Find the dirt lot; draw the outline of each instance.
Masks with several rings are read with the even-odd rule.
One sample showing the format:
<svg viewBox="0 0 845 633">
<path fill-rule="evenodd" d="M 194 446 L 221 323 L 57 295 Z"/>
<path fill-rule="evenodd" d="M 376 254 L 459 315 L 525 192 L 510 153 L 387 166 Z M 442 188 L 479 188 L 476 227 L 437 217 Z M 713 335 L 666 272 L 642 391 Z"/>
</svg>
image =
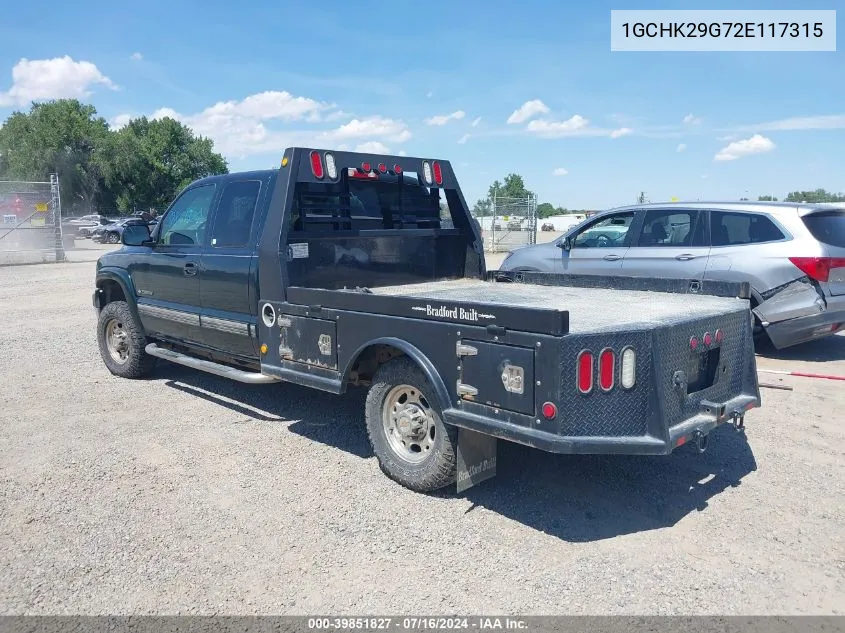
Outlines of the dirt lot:
<svg viewBox="0 0 845 633">
<path fill-rule="evenodd" d="M 717 432 L 706 455 L 686 446 L 666 458 L 562 457 L 500 442 L 499 477 L 464 494 L 417 495 L 383 477 L 369 448 L 362 423 L 363 394 L 334 397 L 294 386 L 250 387 L 163 363 L 150 381 L 126 381 L 111 377 L 98 357 L 90 299 L 97 249 L 71 252 L 74 263 L 0 268 L 0 412 L 0 613 L 371 613 L 694 614 L 833 613 L 845 611 L 845 382 L 761 375 L 763 381 L 794 386 L 794 391 L 764 390 L 764 407 L 749 414 L 747 440 L 727 427 Z M 759 360 L 759 366 L 845 374 L 845 335 Z"/>
</svg>

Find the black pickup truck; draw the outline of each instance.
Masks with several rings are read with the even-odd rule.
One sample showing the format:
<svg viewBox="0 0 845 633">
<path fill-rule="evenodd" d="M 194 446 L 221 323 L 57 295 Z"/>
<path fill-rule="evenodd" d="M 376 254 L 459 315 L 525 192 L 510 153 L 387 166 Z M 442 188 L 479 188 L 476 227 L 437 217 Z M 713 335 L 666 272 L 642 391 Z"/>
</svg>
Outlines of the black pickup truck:
<svg viewBox="0 0 845 633">
<path fill-rule="evenodd" d="M 705 451 L 711 430 L 726 422 L 743 431 L 745 411 L 760 405 L 747 285 L 664 279 L 604 278 L 486 271 L 480 228 L 470 215 L 449 161 L 290 147 L 284 152 L 279 169 L 216 176 L 197 180 L 180 193 L 151 234 L 147 226 L 126 226 L 120 249 L 103 255 L 97 263 L 93 302 L 98 314 L 97 336 L 102 357 L 111 373 L 128 379 L 148 376 L 159 358 L 246 383 L 289 382 L 338 394 L 353 386 L 368 386 L 365 415 L 369 438 L 383 472 L 412 490 L 429 491 L 456 483 L 458 492 L 495 474 L 497 437 L 557 453 L 667 454 L 688 441 Z"/>
</svg>

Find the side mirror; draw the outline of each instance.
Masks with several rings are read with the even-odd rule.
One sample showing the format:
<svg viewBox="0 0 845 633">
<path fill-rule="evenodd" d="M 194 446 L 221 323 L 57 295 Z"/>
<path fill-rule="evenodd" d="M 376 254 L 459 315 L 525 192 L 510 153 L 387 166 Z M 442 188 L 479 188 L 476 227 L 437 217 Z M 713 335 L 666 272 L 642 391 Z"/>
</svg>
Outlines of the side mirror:
<svg viewBox="0 0 845 633">
<path fill-rule="evenodd" d="M 571 250 L 572 246 L 571 236 L 565 236 L 559 243 L 559 247 L 563 250 L 567 251 Z"/>
<path fill-rule="evenodd" d="M 121 243 L 128 246 L 143 246 L 152 244 L 149 228 L 147 225 L 141 224 L 139 225 L 131 225 L 125 226 L 121 236 Z"/>
</svg>

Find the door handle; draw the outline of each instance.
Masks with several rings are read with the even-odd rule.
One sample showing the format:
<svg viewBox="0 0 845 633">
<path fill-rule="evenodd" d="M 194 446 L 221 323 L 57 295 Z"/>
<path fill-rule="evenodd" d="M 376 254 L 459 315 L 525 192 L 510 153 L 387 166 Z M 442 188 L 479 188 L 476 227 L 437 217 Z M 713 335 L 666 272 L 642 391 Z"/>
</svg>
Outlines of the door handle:
<svg viewBox="0 0 845 633">
<path fill-rule="evenodd" d="M 194 262 L 187 262 L 184 266 L 183 271 L 186 276 L 194 276 L 197 274 L 198 270 L 197 264 Z"/>
<path fill-rule="evenodd" d="M 680 254 L 675 257 L 676 260 L 683 261 L 688 261 L 694 259 L 696 256 L 692 254 Z"/>
<path fill-rule="evenodd" d="M 617 261 L 623 258 L 620 255 L 610 254 L 603 257 L 603 259 L 607 261 Z"/>
</svg>

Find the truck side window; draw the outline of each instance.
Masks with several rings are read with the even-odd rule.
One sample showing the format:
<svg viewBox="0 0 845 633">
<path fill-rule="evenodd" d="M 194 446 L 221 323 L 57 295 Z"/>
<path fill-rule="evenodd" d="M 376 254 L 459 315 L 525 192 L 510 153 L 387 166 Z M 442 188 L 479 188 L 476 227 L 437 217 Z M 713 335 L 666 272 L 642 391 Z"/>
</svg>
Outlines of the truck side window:
<svg viewBox="0 0 845 633">
<path fill-rule="evenodd" d="M 214 220 L 211 243 L 211 247 L 242 247 L 248 245 L 256 206 L 262 182 L 256 180 L 229 182 L 223 190 Z"/>
<path fill-rule="evenodd" d="M 623 245 L 634 218 L 634 212 L 625 212 L 606 217 L 582 230 L 574 239 L 573 248 L 597 248 L 617 247 Z"/>
<path fill-rule="evenodd" d="M 736 212 L 711 211 L 711 237 L 713 246 L 725 246 L 776 241 L 785 239 L 784 233 L 765 215 L 757 213 L 753 214 Z"/>
<path fill-rule="evenodd" d="M 672 246 L 703 246 L 703 222 L 699 221 L 700 212 L 696 210 L 666 209 L 649 209 L 646 213 L 641 233 L 637 245 L 641 247 Z"/>
<path fill-rule="evenodd" d="M 162 220 L 162 225 L 159 240 L 159 244 L 174 246 L 203 244 L 205 239 L 205 231 L 211 204 L 214 196 L 215 185 L 203 185 L 186 191 L 175 201 Z"/>
</svg>

